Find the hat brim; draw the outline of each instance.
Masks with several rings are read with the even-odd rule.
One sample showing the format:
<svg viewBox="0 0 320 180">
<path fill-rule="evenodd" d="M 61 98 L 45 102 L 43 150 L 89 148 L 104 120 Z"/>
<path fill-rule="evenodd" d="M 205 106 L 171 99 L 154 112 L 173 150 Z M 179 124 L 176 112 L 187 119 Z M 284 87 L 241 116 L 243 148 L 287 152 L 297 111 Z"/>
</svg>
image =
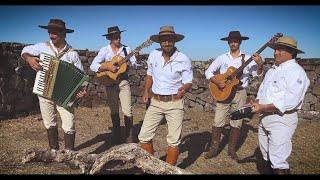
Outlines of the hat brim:
<svg viewBox="0 0 320 180">
<path fill-rule="evenodd" d="M 150 38 L 153 42 L 160 43 L 160 37 L 165 36 L 174 36 L 175 43 L 176 42 L 178 42 L 182 40 L 183 38 L 184 40 L 184 35 L 178 34 L 160 34 L 155 35 L 152 35 Z"/>
<path fill-rule="evenodd" d="M 225 41 L 229 41 L 231 39 L 235 39 L 244 40 L 248 40 L 249 38 L 250 37 L 242 36 L 240 37 L 226 37 L 219 39 Z"/>
<path fill-rule="evenodd" d="M 117 33 L 121 33 L 127 30 L 121 30 L 123 31 L 109 33 L 101 35 L 104 36 L 106 36 L 107 37 L 113 34 Z"/>
<path fill-rule="evenodd" d="M 277 48 L 275 47 L 280 45 L 288 47 L 296 51 L 298 55 L 299 54 L 303 54 L 306 52 L 301 51 L 303 50 L 297 49 L 298 48 L 292 46 L 288 44 L 282 43 L 268 43 L 268 47 L 269 47 L 273 49 Z"/>
<path fill-rule="evenodd" d="M 72 33 L 75 31 L 71 29 L 66 29 L 55 26 L 47 26 L 39 25 L 40 28 L 47 29 L 59 29 L 63 30 L 67 33 Z"/>
</svg>

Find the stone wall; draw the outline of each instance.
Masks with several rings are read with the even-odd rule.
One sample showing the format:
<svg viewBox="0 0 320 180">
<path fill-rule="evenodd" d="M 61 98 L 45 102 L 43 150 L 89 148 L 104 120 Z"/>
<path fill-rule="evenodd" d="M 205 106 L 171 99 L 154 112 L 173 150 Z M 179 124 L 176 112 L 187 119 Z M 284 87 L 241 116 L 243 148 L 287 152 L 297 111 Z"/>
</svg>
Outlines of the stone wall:
<svg viewBox="0 0 320 180">
<path fill-rule="evenodd" d="M 0 56 L 1 60 L 0 73 L 0 116 L 6 116 L 15 114 L 15 112 L 29 112 L 36 111 L 39 109 L 36 96 L 32 94 L 32 90 L 35 74 L 24 62 L 20 56 L 21 51 L 24 45 L 17 43 L 0 43 Z M 195 108 L 201 111 L 214 111 L 215 103 L 208 89 L 208 80 L 205 79 L 204 74 L 205 69 L 207 69 L 211 62 L 211 60 L 207 61 L 193 61 L 194 76 L 193 85 L 191 91 L 186 93 L 185 104 L 187 108 Z M 302 117 L 306 119 L 313 119 L 314 117 L 318 117 L 320 110 L 320 59 L 298 59 L 299 64 L 303 66 L 306 71 L 311 83 L 306 95 L 302 108 L 299 114 Z M 107 100 L 105 89 L 95 77 L 95 73 L 90 70 L 89 67 L 92 62 L 93 58 L 97 55 L 97 51 L 77 50 L 85 70 L 91 76 L 91 82 L 89 85 L 88 94 L 79 105 L 89 107 L 95 107 L 101 105 L 106 104 Z M 132 96 L 133 103 L 142 103 L 142 94 L 145 81 L 147 55 L 145 54 L 141 56 L 143 66 L 136 68 L 131 68 L 129 72 L 129 78 L 131 86 Z M 262 78 L 254 78 L 250 77 L 250 86 L 248 90 L 249 97 L 251 98 L 255 97 Z M 269 58 L 265 63 L 265 71 L 272 66 L 274 60 Z"/>
</svg>

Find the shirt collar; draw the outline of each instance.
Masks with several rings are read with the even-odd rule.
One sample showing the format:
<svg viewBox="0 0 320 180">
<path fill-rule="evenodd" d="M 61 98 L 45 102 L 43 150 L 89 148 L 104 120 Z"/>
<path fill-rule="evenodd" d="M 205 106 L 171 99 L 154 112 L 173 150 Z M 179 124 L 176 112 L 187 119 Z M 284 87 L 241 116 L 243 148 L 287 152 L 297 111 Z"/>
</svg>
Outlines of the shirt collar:
<svg viewBox="0 0 320 180">
<path fill-rule="evenodd" d="M 231 59 L 233 59 L 232 54 L 231 56 L 231 51 L 229 51 L 229 52 L 225 54 Z M 242 54 L 244 53 L 240 50 L 239 54 L 237 58 L 241 57 L 241 53 Z"/>
<path fill-rule="evenodd" d="M 51 39 L 49 42 L 53 48 L 56 54 L 58 54 L 64 51 L 67 47 L 68 45 L 67 41 L 65 45 L 60 51 L 60 52 L 58 50 L 54 45 Z"/>
<path fill-rule="evenodd" d="M 109 43 L 107 47 L 109 51 L 113 53 L 113 51 L 110 44 Z M 115 54 L 118 54 L 122 51 L 124 46 L 122 45 L 121 45 L 117 53 Z"/>
<path fill-rule="evenodd" d="M 170 57 L 170 60 L 168 61 L 167 62 L 165 65 L 170 63 L 174 61 L 178 55 L 178 51 L 179 52 L 176 48 L 175 51 Z M 161 52 L 161 57 L 163 57 L 164 58 L 162 54 Z"/>
</svg>

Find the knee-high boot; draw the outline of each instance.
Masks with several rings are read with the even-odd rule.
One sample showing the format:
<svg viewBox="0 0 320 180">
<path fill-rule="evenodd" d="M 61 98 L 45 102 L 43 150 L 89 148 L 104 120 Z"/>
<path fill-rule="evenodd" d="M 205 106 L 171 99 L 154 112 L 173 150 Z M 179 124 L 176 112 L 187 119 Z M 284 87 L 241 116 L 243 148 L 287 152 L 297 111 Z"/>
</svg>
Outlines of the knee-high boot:
<svg viewBox="0 0 320 180">
<path fill-rule="evenodd" d="M 125 128 L 125 133 L 126 141 L 124 142 L 128 143 L 132 143 L 133 141 L 133 129 L 132 131 L 133 123 L 133 117 L 124 116 Z"/>
<path fill-rule="evenodd" d="M 113 143 L 116 144 L 120 144 L 121 142 L 121 136 L 120 121 L 120 117 L 118 113 L 114 114 L 112 114 L 111 117 L 113 126 L 112 131 L 112 135 Z"/>
<path fill-rule="evenodd" d="M 231 127 L 231 130 L 229 138 L 228 151 L 228 155 L 233 159 L 237 161 L 239 160 L 239 158 L 236 153 L 236 147 L 238 140 L 240 136 L 240 128 Z"/>
<path fill-rule="evenodd" d="M 58 136 L 58 128 L 55 126 L 51 126 L 51 128 L 50 126 L 48 130 L 47 128 L 47 132 L 49 144 L 49 148 L 52 149 L 58 150 L 59 149 Z"/>
<path fill-rule="evenodd" d="M 212 131 L 211 144 L 209 151 L 205 154 L 204 158 L 207 159 L 209 159 L 217 156 L 218 154 L 218 150 L 219 148 L 221 135 L 223 127 L 212 127 Z"/>
</svg>

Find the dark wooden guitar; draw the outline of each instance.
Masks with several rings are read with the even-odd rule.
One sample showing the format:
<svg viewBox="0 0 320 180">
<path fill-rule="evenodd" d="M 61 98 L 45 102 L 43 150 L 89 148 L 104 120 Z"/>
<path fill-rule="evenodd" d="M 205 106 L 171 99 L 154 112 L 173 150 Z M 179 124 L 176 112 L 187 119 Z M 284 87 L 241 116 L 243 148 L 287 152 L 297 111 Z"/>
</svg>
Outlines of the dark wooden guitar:
<svg viewBox="0 0 320 180">
<path fill-rule="evenodd" d="M 209 87 L 212 97 L 218 101 L 223 101 L 228 100 L 229 97 L 233 94 L 234 94 L 240 81 L 239 79 L 242 73 L 244 68 L 253 60 L 252 55 L 249 59 L 238 68 L 232 67 L 232 66 L 228 68 L 226 72 L 222 74 L 218 74 L 213 77 L 219 81 L 224 81 L 226 82 L 226 86 L 222 89 L 221 89 L 215 84 L 210 81 L 209 86 Z M 278 33 L 275 35 L 257 51 L 255 53 L 259 54 L 266 48 L 267 48 L 269 43 L 273 43 L 279 38 L 283 36 L 281 33 Z"/>
</svg>

